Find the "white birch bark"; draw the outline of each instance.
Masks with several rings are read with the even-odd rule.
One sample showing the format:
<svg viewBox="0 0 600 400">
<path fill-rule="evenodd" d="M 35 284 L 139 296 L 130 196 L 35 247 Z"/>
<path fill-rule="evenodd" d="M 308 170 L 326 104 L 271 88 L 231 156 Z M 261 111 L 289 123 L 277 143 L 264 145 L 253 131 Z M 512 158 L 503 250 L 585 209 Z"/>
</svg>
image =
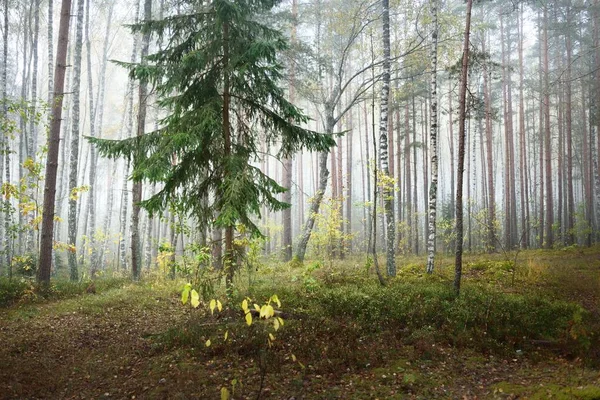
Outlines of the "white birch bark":
<svg viewBox="0 0 600 400">
<path fill-rule="evenodd" d="M 77 258 L 76 246 L 77 240 L 77 200 L 71 197 L 72 191 L 77 187 L 78 169 L 79 142 L 80 130 L 80 99 L 81 77 L 82 52 L 83 42 L 84 4 L 84 0 L 79 0 L 78 3 L 76 29 L 74 63 L 74 71 L 72 91 L 73 95 L 72 114 L 71 147 L 69 181 L 69 190 L 67 194 L 69 196 L 68 211 L 68 244 L 74 247 L 68 254 L 68 260 L 71 280 L 74 281 L 78 280 Z"/>
<path fill-rule="evenodd" d="M 389 178 L 390 173 L 389 166 L 388 121 L 389 111 L 388 107 L 390 87 L 390 37 L 389 14 L 389 0 L 382 0 L 383 14 L 382 13 L 383 22 L 383 48 L 384 52 L 382 78 L 382 84 L 380 104 L 379 148 L 379 160 L 381 164 L 382 172 L 385 177 Z M 394 252 L 395 238 L 394 197 L 394 189 L 388 178 L 382 184 L 380 190 L 383 197 L 386 223 L 386 268 L 388 276 L 396 276 L 395 256 Z"/>
<path fill-rule="evenodd" d="M 438 179 L 438 159 L 437 138 L 438 126 L 437 121 L 438 117 L 437 108 L 437 57 L 438 37 L 437 0 L 430 0 L 431 12 L 433 20 L 431 37 L 432 41 L 431 56 L 431 76 L 430 89 L 431 93 L 430 108 L 430 150 L 431 170 L 429 194 L 428 214 L 429 214 L 427 250 L 428 254 L 427 263 L 427 272 L 432 273 L 434 269 L 436 236 L 437 191 Z"/>
</svg>

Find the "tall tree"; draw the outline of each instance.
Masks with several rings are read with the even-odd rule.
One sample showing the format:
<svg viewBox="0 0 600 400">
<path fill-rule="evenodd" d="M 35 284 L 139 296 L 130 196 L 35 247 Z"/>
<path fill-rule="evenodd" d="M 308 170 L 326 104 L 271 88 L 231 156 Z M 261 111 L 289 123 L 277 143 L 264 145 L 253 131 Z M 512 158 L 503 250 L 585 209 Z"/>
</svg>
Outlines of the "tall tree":
<svg viewBox="0 0 600 400">
<path fill-rule="evenodd" d="M 291 207 L 282 210 L 283 228 L 282 237 L 283 261 L 290 261 L 292 258 L 292 212 Z M 283 163 L 283 187 L 287 189 L 283 194 L 283 202 L 291 204 L 292 200 L 292 195 L 291 190 L 293 165 L 292 158 L 288 156 Z M 292 0 L 292 14 L 291 43 L 292 47 L 296 44 L 297 22 L 297 0 Z M 295 67 L 294 62 L 290 63 L 289 84 L 289 101 L 293 104 L 295 101 Z"/>
<path fill-rule="evenodd" d="M 436 225 L 437 201 L 438 167 L 437 133 L 438 129 L 437 118 L 437 61 L 438 35 L 437 0 L 430 0 L 431 14 L 433 19 L 431 37 L 432 43 L 430 59 L 431 65 L 431 74 L 430 91 L 431 95 L 430 106 L 430 146 L 431 168 L 431 183 L 429 189 L 429 215 L 428 238 L 427 249 L 428 253 L 427 266 L 427 272 L 432 273 L 434 269 L 435 248 L 436 240 Z"/>
<path fill-rule="evenodd" d="M 142 199 L 142 182 L 139 180 L 133 182 L 132 205 L 131 232 L 132 268 L 133 280 L 138 280 L 142 266 L 141 257 L 139 222 L 140 203 Z M 138 107 L 137 130 L 137 140 L 139 141 L 145 133 L 147 103 L 148 91 L 148 82 L 146 77 L 142 74 L 140 77 L 140 81 L 138 89 Z M 149 51 L 150 39 L 150 30 L 143 31 L 141 55 L 141 64 L 140 68 L 144 68 Z M 152 0 L 145 0 L 144 5 L 144 20 L 149 22 L 152 18 Z M 138 158 L 142 156 L 136 152 L 133 156 L 134 165 L 139 163 Z"/>
<path fill-rule="evenodd" d="M 550 86 L 548 36 L 548 6 L 544 3 L 543 12 L 543 70 L 543 97 L 544 119 L 544 156 L 545 178 L 546 202 L 545 206 L 546 210 L 545 223 L 545 247 L 549 248 L 553 247 L 554 237 L 553 231 L 554 215 L 552 176 L 552 161 L 551 142 L 550 109 Z"/>
<path fill-rule="evenodd" d="M 68 242 L 74 249 L 68 253 L 68 261 L 70 273 L 70 279 L 74 281 L 78 279 L 77 252 L 76 248 L 77 242 L 78 221 L 77 220 L 77 197 L 75 193 L 78 181 L 79 153 L 80 123 L 80 97 L 82 56 L 83 38 L 84 12 L 84 0 L 78 0 L 77 17 L 76 27 L 74 63 L 74 72 L 72 90 L 73 95 L 72 106 L 71 154 L 70 155 L 69 183 L 68 224 Z"/>
<path fill-rule="evenodd" d="M 71 12 L 71 0 L 62 0 L 56 62 L 54 76 L 54 93 L 52 105 L 52 121 L 48 146 L 48 151 L 46 163 L 46 177 L 45 181 L 40 254 L 37 276 L 38 282 L 49 284 L 51 270 L 54 221 L 54 214 L 57 172 L 59 151 L 61 118 L 64 92 L 64 82 L 66 67 L 66 57 L 68 45 L 69 27 Z"/>
<path fill-rule="evenodd" d="M 463 185 L 465 146 L 466 110 L 466 97 L 469 61 L 469 46 L 471 23 L 471 13 L 473 0 L 467 0 L 466 18 L 463 44 L 462 63 L 459 98 L 459 132 L 458 155 L 457 181 L 456 202 L 456 247 L 455 268 L 454 289 L 457 295 L 460 293 L 462 273 L 463 235 Z"/>
<path fill-rule="evenodd" d="M 384 203 L 386 222 L 386 268 L 388 276 L 396 276 L 395 253 L 395 229 L 393 184 L 389 181 L 390 172 L 388 154 L 389 156 L 388 125 L 389 112 L 388 107 L 390 88 L 390 33 L 389 10 L 389 0 L 382 0 L 383 46 L 382 84 L 380 104 L 379 148 L 379 158 L 381 165 L 383 176 L 387 178 L 382 184 L 382 195 L 384 199 Z"/>
<path fill-rule="evenodd" d="M 180 206 L 203 226 L 210 222 L 207 217 L 220 210 L 214 225 L 225 229 L 225 246 L 224 263 L 227 287 L 231 289 L 239 255 L 233 244 L 235 226 L 243 223 L 253 235 L 261 235 L 250 214 L 258 214 L 262 202 L 275 212 L 288 206 L 274 197 L 284 189 L 250 162 L 258 157 L 258 136 L 253 129 L 255 124 L 264 131 L 267 144 L 279 143 L 278 158 L 282 159 L 303 148 L 315 151 L 327 151 L 334 143 L 332 137 L 301 128 L 297 125 L 308 121 L 300 110 L 287 101 L 277 83 L 283 69 L 275 56 L 287 46 L 280 33 L 258 22 L 257 15 L 267 13 L 274 5 L 271 0 L 254 1 L 246 0 L 238 1 L 216 0 L 201 7 L 191 0 L 183 11 L 190 11 L 175 18 L 144 22 L 133 27 L 134 31 L 163 33 L 169 31 L 170 37 L 165 49 L 147 57 L 148 65 L 131 66 L 135 78 L 146 78 L 155 87 L 161 103 L 169 113 L 162 128 L 144 135 L 118 141 L 91 139 L 104 155 L 134 157 L 132 180 L 164 183 L 162 190 L 141 204 L 151 213 L 163 210 L 171 200 L 182 199 Z M 208 202 L 199 201 L 205 193 L 213 193 Z M 171 163 L 173 153 L 178 155 L 176 162 Z M 194 51 L 203 46 L 204 52 Z"/>
</svg>

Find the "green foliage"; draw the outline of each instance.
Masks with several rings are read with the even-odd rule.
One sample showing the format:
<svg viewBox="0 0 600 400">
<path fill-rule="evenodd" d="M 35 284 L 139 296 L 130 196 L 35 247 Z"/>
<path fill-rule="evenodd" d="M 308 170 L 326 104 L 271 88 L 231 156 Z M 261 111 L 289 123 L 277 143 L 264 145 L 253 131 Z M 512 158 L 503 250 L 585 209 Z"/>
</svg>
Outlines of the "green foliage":
<svg viewBox="0 0 600 400">
<path fill-rule="evenodd" d="M 154 86 L 161 106 L 168 114 L 161 122 L 161 128 L 139 137 L 117 141 L 89 138 L 104 156 L 134 159 L 132 180 L 164 184 L 160 191 L 142 204 L 150 213 L 163 211 L 170 201 L 175 200 L 203 226 L 211 224 L 227 228 L 242 223 L 255 236 L 261 235 L 250 216 L 260 214 L 260 205 L 265 205 L 274 212 L 290 206 L 276 199 L 276 195 L 286 190 L 252 164 L 259 158 L 259 145 L 278 146 L 275 157 L 284 158 L 299 150 L 326 151 L 335 144 L 332 137 L 298 127 L 308 119 L 300 110 L 285 99 L 285 92 L 277 85 L 284 71 L 277 58 L 278 53 L 286 49 L 287 45 L 281 33 L 259 22 L 258 16 L 269 12 L 276 2 L 268 0 L 235 2 L 220 0 L 198 7 L 195 1 L 183 1 L 182 9 L 186 14 L 169 17 L 159 21 L 147 21 L 131 27 L 135 31 L 148 32 L 159 37 L 168 35 L 167 46 L 137 65 L 127 65 L 133 78 L 147 81 Z M 225 91 L 231 95 L 226 100 Z"/>
<path fill-rule="evenodd" d="M 0 307 L 7 307 L 17 303 L 28 304 L 51 300 L 67 299 L 86 294 L 90 286 L 92 281 L 73 282 L 66 280 L 54 280 L 49 286 L 39 287 L 33 280 L 24 278 L 8 280 L 0 277 Z M 125 278 L 119 278 L 105 277 L 104 278 L 93 280 L 96 293 L 101 293 L 116 288 L 120 288 L 129 281 Z"/>
<path fill-rule="evenodd" d="M 512 295 L 476 287 L 467 287 L 458 299 L 456 298 L 450 285 L 438 283 L 395 283 L 383 288 L 374 284 L 354 288 L 342 287 L 321 290 L 316 295 L 323 314 L 332 317 L 343 316 L 360 322 L 367 330 L 374 331 L 390 328 L 415 332 L 427 328 L 433 339 L 463 346 L 490 347 L 502 348 L 506 346 L 513 347 L 527 345 L 532 339 L 568 340 L 573 325 L 586 318 L 587 314 L 580 306 L 570 303 L 545 299 L 537 295 Z"/>
</svg>

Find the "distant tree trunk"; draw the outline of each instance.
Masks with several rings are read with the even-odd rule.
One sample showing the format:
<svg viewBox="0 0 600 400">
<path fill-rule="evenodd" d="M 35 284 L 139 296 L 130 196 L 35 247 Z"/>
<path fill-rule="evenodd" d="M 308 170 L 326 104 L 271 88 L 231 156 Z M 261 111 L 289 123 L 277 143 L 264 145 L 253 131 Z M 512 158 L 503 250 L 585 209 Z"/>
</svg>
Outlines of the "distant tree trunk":
<svg viewBox="0 0 600 400">
<path fill-rule="evenodd" d="M 347 122 L 346 145 L 347 152 L 346 167 L 346 219 L 347 223 L 345 232 L 348 236 L 348 241 L 346 245 L 348 253 L 351 253 L 353 248 L 352 243 L 352 198 L 353 200 L 352 192 L 353 188 L 352 183 L 353 151 L 353 115 L 351 111 L 348 116 Z"/>
<path fill-rule="evenodd" d="M 291 208 L 287 208 L 282 211 L 283 227 L 282 237 L 283 259 L 286 262 L 292 260 L 292 212 Z M 283 179 L 282 186 L 288 190 L 283 195 L 283 202 L 287 203 L 291 205 L 292 201 L 292 195 L 291 191 L 293 166 L 292 157 L 290 156 L 283 161 Z M 294 46 L 296 41 L 297 11 L 297 0 L 292 0 L 292 18 L 291 41 L 291 45 Z M 291 103 L 295 103 L 295 66 L 292 61 L 290 69 L 289 99 Z"/>
<path fill-rule="evenodd" d="M 132 200 L 131 237 L 132 265 L 132 275 L 134 280 L 139 280 L 142 265 L 141 256 L 139 222 L 140 204 L 142 197 L 142 185 L 141 181 L 133 181 Z M 146 79 L 141 79 L 138 90 L 138 107 L 137 130 L 137 136 L 138 140 L 145 134 L 146 114 L 147 107 L 148 87 Z M 142 39 L 141 59 L 141 63 L 144 64 L 149 52 L 150 32 L 145 32 Z M 144 21 L 150 21 L 152 17 L 151 9 L 152 5 L 152 0 L 145 0 L 144 5 Z M 139 161 L 140 154 L 134 155 L 134 167 Z"/>
<path fill-rule="evenodd" d="M 485 125 L 486 137 L 486 155 L 488 167 L 487 175 L 488 191 L 488 209 L 487 234 L 488 248 L 490 252 L 495 251 L 496 247 L 495 210 L 495 189 L 494 185 L 493 140 L 492 111 L 490 96 L 490 72 L 487 63 L 484 63 L 483 68 L 484 99 L 485 107 L 485 117 L 486 121 Z M 482 41 L 482 51 L 486 53 L 486 40 L 485 35 Z"/>
<path fill-rule="evenodd" d="M 525 118 L 524 78 L 523 47 L 524 36 L 523 27 L 523 5 L 520 3 L 518 15 L 518 29 L 519 39 L 518 43 L 519 61 L 519 143 L 520 152 L 519 156 L 520 186 L 521 217 L 523 236 L 523 241 L 520 245 L 526 248 L 529 246 L 530 239 L 529 238 L 530 225 L 529 218 L 529 188 L 527 176 L 527 156 Z"/>
<path fill-rule="evenodd" d="M 68 242 L 73 248 L 68 255 L 70 275 L 72 281 L 78 280 L 77 254 L 76 246 L 77 244 L 77 227 L 78 227 L 76 214 L 77 208 L 77 200 L 72 197 L 73 191 L 77 187 L 78 171 L 79 142 L 80 130 L 80 98 L 81 74 L 84 15 L 84 0 L 78 0 L 75 46 L 74 73 L 72 91 L 73 95 L 72 118 L 71 145 L 70 168 L 69 178 L 68 237 Z"/>
<path fill-rule="evenodd" d="M 93 279 L 97 270 L 97 252 L 95 244 L 95 239 L 96 211 L 95 207 L 96 187 L 96 181 L 97 159 L 95 146 L 90 146 L 89 190 L 88 197 L 87 210 L 86 214 L 89 219 L 89 229 L 84 230 L 88 236 L 91 250 L 90 275 Z M 96 137 L 96 108 L 94 108 L 94 100 L 93 91 L 91 53 L 91 40 L 89 31 L 90 21 L 90 0 L 86 0 L 86 22 L 85 29 L 87 61 L 88 91 L 90 130 L 90 137 Z"/>
<path fill-rule="evenodd" d="M 404 170 L 405 174 L 404 181 L 405 192 L 404 193 L 406 213 L 406 219 L 408 227 L 407 238 L 408 247 L 412 252 L 412 246 L 413 236 L 412 225 L 413 217 L 411 189 L 411 175 L 412 177 L 411 168 L 411 132 L 410 125 L 409 106 L 408 101 L 405 104 L 405 146 L 404 150 L 405 166 Z"/>
<path fill-rule="evenodd" d="M 38 53 L 39 31 L 39 12 L 41 0 L 32 0 L 32 6 L 34 14 L 34 26 L 32 46 L 33 65 L 31 95 L 31 106 L 34 115 L 37 110 L 37 93 L 38 89 L 37 85 L 38 81 L 37 77 L 38 73 L 38 66 L 39 58 Z M 31 118 L 27 145 L 28 149 L 28 157 L 35 161 L 36 159 L 37 137 L 37 127 L 35 118 Z M 33 231 L 30 232 L 31 240 L 33 237 Z M 33 247 L 27 246 L 31 249 Z"/>
<path fill-rule="evenodd" d="M 1 79 L 2 98 L 3 102 L 1 109 L 3 121 L 8 117 L 8 110 L 6 102 L 7 96 L 7 88 L 8 84 L 7 79 L 8 61 L 8 43 L 9 21 L 8 15 L 9 9 L 8 0 L 4 0 L 3 4 L 4 8 L 3 44 L 3 61 L 0 73 Z M 5 257 L 6 266 L 9 270 L 9 278 L 12 278 L 11 257 L 10 238 L 8 233 L 11 225 L 10 200 L 6 199 L 3 204 L 4 210 L 4 231 L 2 243 Z M 5 183 L 11 183 L 9 143 L 9 137 L 3 132 L 3 141 L 0 149 L 4 156 L 3 161 L 4 163 Z"/>
<path fill-rule="evenodd" d="M 454 289 L 457 295 L 460 293 L 460 289 L 462 274 L 463 231 L 463 185 L 465 146 L 466 105 L 466 98 L 469 58 L 469 45 L 471 18 L 472 0 L 467 0 L 466 20 L 464 38 L 459 98 L 459 133 L 458 156 L 457 181 L 456 204 L 456 232 L 457 238 L 456 249 L 455 268 Z"/>
<path fill-rule="evenodd" d="M 326 191 L 329 173 L 327 166 L 328 153 L 319 153 L 319 186 L 311 205 L 308 218 L 304 226 L 304 230 L 300 239 L 296 253 L 296 259 L 301 262 L 303 261 L 305 256 L 308 242 L 310 238 L 315 221 L 315 217 L 319 211 L 320 205 L 323 199 L 325 191 Z M 329 133 L 333 131 L 333 125 L 331 125 Z"/>
<path fill-rule="evenodd" d="M 451 218 L 454 219 L 455 217 L 455 189 L 456 187 L 455 182 L 456 172 L 455 174 L 454 139 L 454 114 L 453 105 L 452 98 L 453 100 L 452 80 L 449 80 L 448 96 L 449 132 L 449 140 L 450 162 L 450 187 L 451 191 L 450 202 L 451 202 L 450 206 Z M 490 118 L 490 125 L 491 123 L 491 116 Z M 485 63 L 484 66 L 485 69 Z"/>
<path fill-rule="evenodd" d="M 417 138 L 416 134 L 417 130 L 416 125 L 416 118 L 415 95 L 413 92 L 412 99 L 412 133 L 413 137 L 412 141 L 413 161 L 413 199 L 414 211 L 412 217 L 414 220 L 413 226 L 414 230 L 414 247 L 415 255 L 419 255 L 420 247 L 419 227 L 418 214 L 419 209 L 418 204 L 418 189 L 417 156 Z"/>
<path fill-rule="evenodd" d="M 47 154 L 43 212 L 42 219 L 42 229 L 39 264 L 37 275 L 38 282 L 48 284 L 50 279 L 52 260 L 52 254 L 56 184 L 60 137 L 60 132 L 66 63 L 71 5 L 71 0 L 62 0 L 58 47 L 55 71 L 54 90 L 54 96 L 52 104 L 52 111 L 53 115 Z"/>
<path fill-rule="evenodd" d="M 565 80 L 566 78 L 566 102 L 565 106 L 566 128 L 566 142 L 567 150 L 566 159 L 567 169 L 566 173 L 567 177 L 567 219 L 566 221 L 567 245 L 575 244 L 574 219 L 575 210 L 574 205 L 573 181 L 572 128 L 572 84 L 571 80 L 572 72 L 572 42 L 570 30 L 571 28 L 571 7 L 570 2 L 567 6 L 566 37 L 566 47 L 567 57 L 566 62 L 567 66 Z"/>
<path fill-rule="evenodd" d="M 128 268 L 127 264 L 126 249 L 127 214 L 129 202 L 128 198 L 129 193 L 128 190 L 129 162 L 127 162 L 123 175 L 123 180 L 121 196 L 121 208 L 120 212 L 121 216 L 120 223 L 120 234 L 119 249 L 118 253 L 120 257 L 119 263 L 124 270 Z M 133 119 L 134 111 L 133 107 L 134 97 L 134 82 L 130 80 L 129 90 L 127 94 L 127 111 L 128 109 L 126 128 L 128 137 L 133 135 Z M 135 34 L 134 39 L 133 47 L 130 60 L 132 64 L 136 62 L 138 51 L 139 39 L 139 35 Z M 136 0 L 135 5 L 136 7 L 134 16 L 135 20 L 138 24 L 140 11 L 140 2 Z"/>
<path fill-rule="evenodd" d="M 544 243 L 545 223 L 544 190 L 545 181 L 544 176 L 544 125 L 545 121 L 544 114 L 544 102 L 545 100 L 543 95 L 544 91 L 543 50 L 543 29 L 541 25 L 542 18 L 538 10 L 538 26 L 539 60 L 539 87 L 540 91 L 539 106 L 539 127 L 538 131 L 539 147 L 538 155 L 539 171 L 539 235 L 539 248 L 543 247 Z"/>
<path fill-rule="evenodd" d="M 380 110 L 379 145 L 379 157 L 384 178 L 389 178 L 390 172 L 388 154 L 388 121 L 389 115 L 388 111 L 390 74 L 390 37 L 389 14 L 389 0 L 382 0 L 383 14 L 383 45 L 384 53 Z M 384 205 L 386 220 L 386 263 L 388 276 L 396 276 L 395 256 L 394 252 L 395 234 L 394 201 L 394 189 L 389 182 L 384 182 L 382 186 L 381 194 L 384 198 Z"/>
<path fill-rule="evenodd" d="M 551 248 L 554 244 L 553 233 L 554 215 L 552 179 L 552 170 L 551 163 L 552 159 L 551 146 L 550 113 L 550 84 L 549 71 L 548 48 L 548 12 L 546 4 L 543 9 L 543 65 L 544 87 L 543 97 L 544 107 L 545 156 L 544 162 L 545 170 L 546 203 L 545 248 Z"/>
<path fill-rule="evenodd" d="M 431 181 L 429 189 L 428 220 L 429 218 L 427 248 L 428 254 L 426 271 L 431 274 L 434 269 L 436 242 L 436 224 L 437 202 L 438 166 L 437 136 L 438 126 L 437 122 L 438 118 L 437 111 L 437 62 L 438 32 L 437 7 L 437 0 L 430 0 L 431 14 L 433 19 L 431 36 L 432 44 L 430 59 L 431 63 L 431 72 L 430 91 L 431 95 L 430 106 L 430 141 Z"/>
</svg>

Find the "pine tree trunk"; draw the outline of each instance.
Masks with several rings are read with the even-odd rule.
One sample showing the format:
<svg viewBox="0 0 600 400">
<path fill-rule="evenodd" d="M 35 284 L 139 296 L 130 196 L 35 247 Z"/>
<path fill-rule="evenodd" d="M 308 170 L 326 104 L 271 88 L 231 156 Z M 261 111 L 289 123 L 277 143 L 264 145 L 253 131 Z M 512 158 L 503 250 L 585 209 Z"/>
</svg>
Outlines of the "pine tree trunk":
<svg viewBox="0 0 600 400">
<path fill-rule="evenodd" d="M 73 96 L 71 142 L 70 169 L 69 175 L 68 230 L 68 244 L 73 247 L 68 256 L 70 275 L 72 281 L 78 280 L 77 254 L 77 218 L 76 214 L 77 208 L 77 200 L 72 197 L 73 190 L 77 187 L 78 175 L 79 140 L 80 132 L 80 98 L 81 76 L 82 53 L 83 37 L 84 13 L 84 0 L 78 0 L 78 6 L 76 28 L 74 64 L 74 73 L 72 90 Z"/>
<path fill-rule="evenodd" d="M 493 252 L 496 248 L 496 238 L 495 221 L 496 217 L 495 210 L 495 189 L 494 185 L 493 140 L 492 111 L 490 96 L 491 98 L 489 79 L 490 81 L 490 73 L 488 69 L 487 63 L 484 63 L 483 68 L 485 115 L 486 125 L 485 123 L 486 139 L 486 155 L 488 167 L 487 175 L 488 193 L 487 231 L 488 251 Z M 482 41 L 482 52 L 486 53 L 486 37 Z"/>
<path fill-rule="evenodd" d="M 132 275 L 134 280 L 139 280 L 142 264 L 141 256 L 140 239 L 139 223 L 140 203 L 142 199 L 142 185 L 141 181 L 133 181 L 132 200 L 131 237 L 132 265 Z M 137 135 L 138 141 L 145 133 L 145 129 L 147 109 L 148 85 L 147 80 L 141 79 L 138 90 L 138 107 L 137 130 Z M 145 32 L 142 39 L 141 59 L 141 63 L 144 64 L 149 52 L 150 32 Z M 144 5 L 144 21 L 150 21 L 152 17 L 151 9 L 152 5 L 152 0 L 145 0 Z M 134 155 L 134 170 L 139 160 L 140 155 Z"/>
<path fill-rule="evenodd" d="M 282 210 L 283 228 L 282 237 L 283 259 L 286 262 L 292 260 L 292 207 Z M 283 179 L 282 186 L 288 190 L 283 195 L 283 202 L 287 203 L 291 205 L 292 201 L 292 195 L 291 191 L 293 166 L 292 157 L 290 156 L 283 161 Z M 291 41 L 291 46 L 295 46 L 296 38 L 297 12 L 297 0 L 292 0 L 292 18 Z M 290 69 L 289 100 L 293 105 L 295 102 L 295 66 L 292 62 Z"/>
<path fill-rule="evenodd" d="M 456 202 L 456 232 L 457 238 L 456 249 L 455 268 L 454 289 L 457 295 L 460 293 L 462 273 L 463 232 L 463 180 L 464 170 L 465 148 L 466 107 L 466 98 L 469 58 L 469 44 L 471 21 L 472 0 L 467 0 L 466 20 L 464 38 L 459 98 L 459 133 L 458 156 L 457 181 Z"/>
<path fill-rule="evenodd" d="M 529 202 L 526 164 L 527 166 L 526 140 L 525 117 L 524 79 L 523 48 L 524 35 L 523 28 L 523 6 L 521 3 L 518 13 L 518 32 L 519 36 L 518 41 L 519 63 L 519 146 L 520 150 L 519 155 L 519 164 L 520 190 L 521 216 L 523 236 L 523 242 L 519 244 L 527 249 L 530 241 L 529 236 L 530 227 L 529 224 Z"/>
<path fill-rule="evenodd" d="M 430 57 L 431 65 L 430 91 L 431 95 L 430 106 L 430 153 L 431 171 L 429 193 L 428 216 L 428 239 L 427 246 L 428 256 L 426 269 L 428 273 L 432 273 L 434 269 L 435 254 L 436 246 L 436 224 L 437 202 L 438 166 L 437 135 L 438 130 L 437 99 L 437 63 L 438 31 L 437 8 L 437 0 L 430 0 L 431 14 L 433 19 L 432 23 L 431 44 L 431 53 Z"/>
<path fill-rule="evenodd" d="M 66 63 L 71 5 L 71 0 L 62 0 L 61 13 L 55 72 L 54 89 L 54 98 L 52 104 L 52 122 L 48 144 L 48 150 L 46 166 L 46 178 L 45 182 L 41 240 L 39 264 L 37 275 L 38 282 L 49 284 L 52 261 L 52 254 L 56 184 L 58 161 L 59 154 L 60 132 Z"/>
<path fill-rule="evenodd" d="M 570 30 L 571 28 L 571 8 L 570 3 L 567 6 L 567 22 L 566 20 L 567 30 L 566 45 L 567 57 L 566 62 L 567 66 L 565 80 L 566 78 L 566 102 L 565 106 L 566 118 L 566 142 L 567 150 L 566 157 L 567 169 L 566 173 L 567 177 L 567 218 L 566 222 L 567 240 L 567 245 L 575 244 L 574 219 L 575 210 L 574 203 L 573 176 L 572 131 L 572 84 L 571 80 L 572 72 L 572 43 Z"/>
<path fill-rule="evenodd" d="M 544 157 L 545 175 L 546 203 L 545 233 L 545 248 L 552 248 L 554 240 L 553 235 L 554 213 L 552 179 L 552 174 L 551 159 L 552 161 L 551 144 L 550 115 L 550 81 L 549 72 L 548 49 L 548 13 L 547 6 L 544 6 L 543 11 L 543 65 L 544 87 L 543 97 L 544 107 L 544 129 L 545 139 L 544 137 L 545 153 Z"/>
</svg>

